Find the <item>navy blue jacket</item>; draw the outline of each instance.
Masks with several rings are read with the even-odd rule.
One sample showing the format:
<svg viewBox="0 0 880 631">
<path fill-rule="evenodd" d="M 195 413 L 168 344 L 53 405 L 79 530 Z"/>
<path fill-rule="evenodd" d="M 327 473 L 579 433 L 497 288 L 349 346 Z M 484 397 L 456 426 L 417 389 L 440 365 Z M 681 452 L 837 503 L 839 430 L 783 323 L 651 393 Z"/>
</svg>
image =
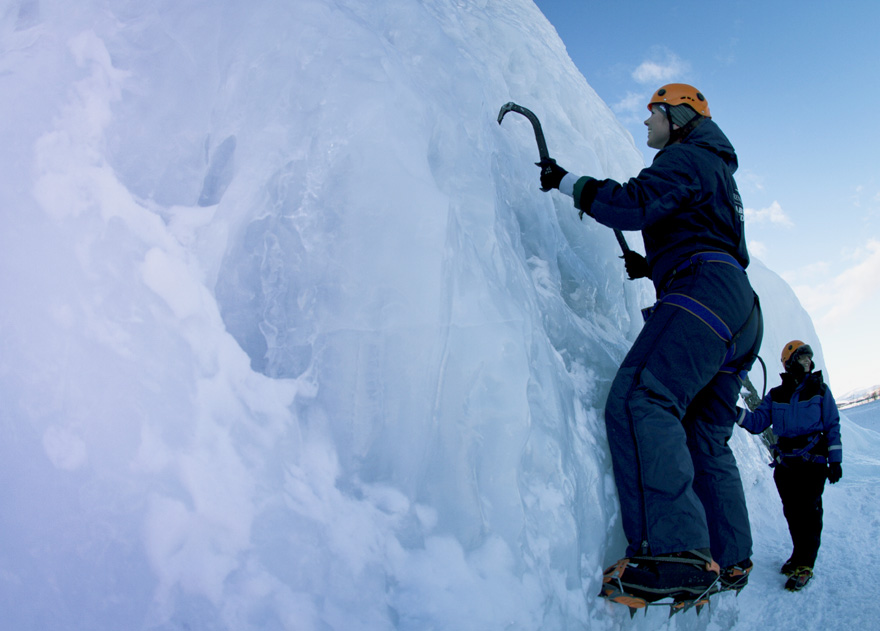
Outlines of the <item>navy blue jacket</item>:
<svg viewBox="0 0 880 631">
<path fill-rule="evenodd" d="M 772 425 L 773 431 L 779 439 L 779 445 L 785 452 L 784 445 L 787 439 L 794 439 L 822 432 L 826 438 L 828 462 L 842 462 L 841 434 L 837 406 L 830 390 L 823 380 L 822 373 L 819 371 L 807 374 L 805 378 L 799 382 L 789 373 L 782 374 L 783 383 L 769 391 L 755 411 L 742 410 L 737 421 L 742 427 L 754 434 L 760 433 Z M 826 444 L 824 441 L 820 446 L 823 451 Z"/>
<path fill-rule="evenodd" d="M 584 177 L 579 179 L 574 188 L 574 205 L 606 226 L 623 230 L 642 230 L 652 280 L 659 292 L 669 272 L 695 253 L 707 251 L 719 251 L 731 254 L 745 269 L 749 262 L 745 241 L 742 203 L 733 175 L 739 165 L 734 149 L 719 127 L 710 119 L 705 119 L 680 143 L 671 145 L 657 153 L 652 164 L 626 183 Z"/>
</svg>

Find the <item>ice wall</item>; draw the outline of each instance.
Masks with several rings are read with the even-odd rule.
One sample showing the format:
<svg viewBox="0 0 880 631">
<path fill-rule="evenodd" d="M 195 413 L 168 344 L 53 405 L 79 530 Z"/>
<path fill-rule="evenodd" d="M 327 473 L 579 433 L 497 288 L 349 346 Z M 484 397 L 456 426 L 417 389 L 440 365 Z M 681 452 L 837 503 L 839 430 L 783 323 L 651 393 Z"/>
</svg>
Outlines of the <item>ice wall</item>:
<svg viewBox="0 0 880 631">
<path fill-rule="evenodd" d="M 602 567 L 623 549 L 601 415 L 606 388 L 639 325 L 638 309 L 652 301 L 648 284 L 627 282 L 611 231 L 577 217 L 566 198 L 537 191 L 536 149 L 530 125 L 514 113 L 497 125 L 498 108 L 512 99 L 540 115 L 553 156 L 585 173 L 626 179 L 642 166 L 632 140 L 575 69 L 552 28 L 530 1 L 366 0 L 122 1 L 13 0 L 0 7 L 0 173 L 0 291 L 0 428 L 0 609 L 10 629 L 517 629 L 614 628 L 629 622 L 593 599 Z M 751 440 L 737 436 L 738 454 L 757 480 L 761 455 Z"/>
</svg>

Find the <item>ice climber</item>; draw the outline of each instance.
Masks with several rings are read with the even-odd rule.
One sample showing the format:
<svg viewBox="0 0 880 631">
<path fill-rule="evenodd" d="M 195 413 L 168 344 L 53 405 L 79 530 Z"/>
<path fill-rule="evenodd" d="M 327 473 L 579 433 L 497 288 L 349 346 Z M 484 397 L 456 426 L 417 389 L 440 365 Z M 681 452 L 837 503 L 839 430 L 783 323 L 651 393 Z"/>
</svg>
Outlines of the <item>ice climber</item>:
<svg viewBox="0 0 880 631">
<path fill-rule="evenodd" d="M 821 371 L 814 372 L 813 353 L 810 346 L 799 340 L 793 340 L 784 346 L 781 356 L 784 371 L 781 385 L 771 389 L 753 413 L 743 409 L 737 422 L 751 433 L 759 433 L 771 426 L 777 440 L 774 446 L 774 478 L 783 506 L 793 545 L 792 556 L 782 565 L 781 572 L 787 576 L 786 589 L 796 591 L 802 589 L 812 577 L 820 543 L 823 520 L 822 496 L 826 479 L 833 484 L 842 478 L 842 451 L 839 416 L 833 395 L 823 380 Z"/>
<path fill-rule="evenodd" d="M 627 547 L 625 557 L 605 572 L 601 596 L 637 608 L 671 595 L 676 607 L 702 601 L 717 590 L 742 588 L 749 578 L 752 538 L 740 475 L 728 442 L 736 421 L 740 376 L 752 366 L 761 344 L 763 321 L 758 300 L 745 271 L 749 261 L 744 234 L 743 207 L 733 175 L 739 165 L 733 146 L 712 118 L 705 96 L 688 84 L 668 84 L 655 91 L 648 105 L 648 146 L 659 150 L 651 164 L 627 182 L 574 176 L 551 160 L 540 161 L 542 189 L 556 188 L 572 197 L 578 211 L 611 228 L 642 232 L 646 256 L 631 252 L 624 258 L 630 278 L 647 277 L 653 281 L 658 302 L 645 312 L 645 324 L 615 376 L 606 403 L 605 418 Z"/>
</svg>

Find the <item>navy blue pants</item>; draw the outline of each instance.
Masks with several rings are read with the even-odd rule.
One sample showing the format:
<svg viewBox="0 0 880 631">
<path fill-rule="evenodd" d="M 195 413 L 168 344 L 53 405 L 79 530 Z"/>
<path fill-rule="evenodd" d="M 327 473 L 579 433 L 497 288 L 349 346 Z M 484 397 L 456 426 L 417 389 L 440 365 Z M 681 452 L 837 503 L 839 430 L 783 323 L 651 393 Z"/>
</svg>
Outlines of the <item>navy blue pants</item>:
<svg viewBox="0 0 880 631">
<path fill-rule="evenodd" d="M 729 343 L 691 310 L 661 301 L 646 322 L 613 381 L 606 405 L 605 417 L 624 530 L 629 543 L 626 555 L 661 554 L 709 547 L 714 560 L 724 567 L 751 557 L 752 542 L 748 515 L 738 467 L 728 444 L 736 418 L 736 403 L 741 384 L 736 370 L 728 368 L 758 350 L 762 328 L 760 312 L 751 317 L 756 299 L 745 272 L 728 263 L 708 262 L 695 265 L 679 275 L 665 291 L 691 297 L 720 318 L 733 333 L 741 332 L 735 343 L 732 358 L 727 357 Z"/>
</svg>

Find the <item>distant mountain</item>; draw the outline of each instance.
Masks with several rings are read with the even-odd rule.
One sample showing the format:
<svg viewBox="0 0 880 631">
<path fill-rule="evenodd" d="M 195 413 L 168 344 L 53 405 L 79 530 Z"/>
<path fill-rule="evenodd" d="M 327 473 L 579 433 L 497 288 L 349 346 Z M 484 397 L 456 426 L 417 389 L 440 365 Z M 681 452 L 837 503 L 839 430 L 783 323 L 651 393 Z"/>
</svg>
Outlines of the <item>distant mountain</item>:
<svg viewBox="0 0 880 631">
<path fill-rule="evenodd" d="M 838 407 L 841 408 L 849 407 L 880 398 L 880 385 L 875 385 L 871 387 L 853 390 L 847 393 L 841 397 L 837 398 Z"/>
</svg>

